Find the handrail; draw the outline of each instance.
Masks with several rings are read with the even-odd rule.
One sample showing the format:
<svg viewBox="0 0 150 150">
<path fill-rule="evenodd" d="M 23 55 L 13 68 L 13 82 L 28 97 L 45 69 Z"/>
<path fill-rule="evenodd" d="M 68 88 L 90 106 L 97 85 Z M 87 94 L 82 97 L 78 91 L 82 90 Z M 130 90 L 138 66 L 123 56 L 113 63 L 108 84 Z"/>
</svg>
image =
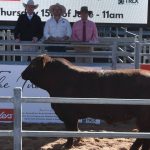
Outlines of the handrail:
<svg viewBox="0 0 150 150">
<path fill-rule="evenodd" d="M 91 132 L 71 131 L 28 131 L 22 130 L 22 103 L 26 103 L 30 102 L 39 103 L 37 102 L 48 103 L 52 102 L 59 103 L 69 103 L 76 104 L 74 103 L 85 104 L 107 104 L 128 105 L 150 105 L 150 100 L 148 99 L 114 99 L 104 98 L 106 99 L 100 98 L 57 98 L 51 97 L 53 98 L 31 97 L 22 97 L 22 89 L 20 88 L 15 88 L 14 91 L 14 97 L 9 99 L 13 99 L 14 107 L 14 129 L 13 131 L 9 130 L 4 130 L 0 131 L 0 137 L 7 136 L 13 136 L 14 140 L 14 150 L 22 150 L 22 137 L 97 137 L 116 138 L 139 138 L 150 139 L 150 133 L 148 132 L 142 132 L 138 133 L 130 132 Z M 2 102 L 3 98 L 1 96 L 0 98 L 0 102 Z"/>
<path fill-rule="evenodd" d="M 137 38 L 140 36 L 136 34 L 127 30 L 127 28 L 123 27 L 120 28 L 122 29 L 126 32 L 124 33 L 129 33 L 127 34 L 132 35 Z"/>
</svg>

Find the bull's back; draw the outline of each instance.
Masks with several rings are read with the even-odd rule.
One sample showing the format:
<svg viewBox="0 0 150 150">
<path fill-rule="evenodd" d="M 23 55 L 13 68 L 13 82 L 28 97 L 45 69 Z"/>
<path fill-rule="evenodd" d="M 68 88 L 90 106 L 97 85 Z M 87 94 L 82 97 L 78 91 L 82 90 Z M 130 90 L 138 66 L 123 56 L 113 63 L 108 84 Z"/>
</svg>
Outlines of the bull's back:
<svg viewBox="0 0 150 150">
<path fill-rule="evenodd" d="M 140 72 L 126 73 L 123 72 L 119 73 L 98 75 L 90 76 L 90 79 L 86 78 L 86 80 L 81 78 L 78 81 L 75 88 L 72 87 L 72 91 L 70 91 L 70 95 L 67 94 L 68 88 L 64 89 L 64 95 L 65 97 L 69 97 L 100 98 L 126 98 L 130 99 L 143 98 L 150 98 L 150 78 L 149 74 L 145 73 L 138 71 Z M 131 119 L 131 118 L 136 117 L 143 116 L 146 112 L 141 110 L 145 110 L 144 106 L 138 106 L 130 105 L 132 106 L 124 105 L 100 105 L 78 104 L 52 104 L 52 106 L 56 113 L 62 121 L 68 118 L 68 113 L 72 118 L 77 119 L 89 117 L 96 118 L 98 118 L 110 121 L 119 121 Z M 70 90 L 69 86 L 68 87 Z"/>
<path fill-rule="evenodd" d="M 78 84 L 77 88 L 74 89 L 73 96 L 78 97 L 82 97 L 105 98 L 133 98 L 131 99 L 138 98 L 150 98 L 150 73 L 146 71 L 134 70 L 136 71 L 128 72 L 120 72 L 114 71 L 98 75 L 89 76 L 89 80 L 87 77 L 87 80 L 84 79 L 77 82 Z"/>
</svg>

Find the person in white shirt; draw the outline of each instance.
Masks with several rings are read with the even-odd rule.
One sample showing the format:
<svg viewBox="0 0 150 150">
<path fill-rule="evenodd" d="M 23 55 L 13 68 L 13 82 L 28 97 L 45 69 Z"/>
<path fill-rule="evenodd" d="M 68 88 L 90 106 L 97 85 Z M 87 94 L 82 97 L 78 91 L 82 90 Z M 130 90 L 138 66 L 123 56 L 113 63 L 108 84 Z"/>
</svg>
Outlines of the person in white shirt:
<svg viewBox="0 0 150 150">
<path fill-rule="evenodd" d="M 66 8 L 62 5 L 61 5 L 58 3 L 57 3 L 53 5 L 49 8 L 51 15 L 52 13 L 52 17 L 46 21 L 48 22 L 45 23 L 44 30 L 44 34 L 43 32 L 45 40 L 56 41 L 64 41 L 70 39 L 72 32 L 71 26 L 67 19 L 66 19 L 62 17 L 66 12 Z M 65 50 L 61 47 L 57 47 L 59 46 L 55 47 L 49 47 L 49 51 L 63 51 Z"/>
</svg>

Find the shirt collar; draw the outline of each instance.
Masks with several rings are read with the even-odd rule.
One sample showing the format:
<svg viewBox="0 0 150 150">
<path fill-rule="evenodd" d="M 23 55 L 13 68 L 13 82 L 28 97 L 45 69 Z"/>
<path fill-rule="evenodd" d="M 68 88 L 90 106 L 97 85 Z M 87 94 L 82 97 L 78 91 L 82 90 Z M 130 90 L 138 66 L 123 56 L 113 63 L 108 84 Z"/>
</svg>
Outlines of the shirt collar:
<svg viewBox="0 0 150 150">
<path fill-rule="evenodd" d="M 33 15 L 34 14 L 30 15 L 27 13 L 27 17 L 30 19 L 32 19 Z"/>
<path fill-rule="evenodd" d="M 83 24 L 83 22 L 87 23 L 89 21 L 87 20 L 84 21 L 82 20 L 81 20 Z"/>
<path fill-rule="evenodd" d="M 60 19 L 57 21 L 59 22 L 63 20 L 63 18 L 61 16 Z M 54 18 L 54 17 L 51 18 L 55 21 L 56 21 Z"/>
</svg>

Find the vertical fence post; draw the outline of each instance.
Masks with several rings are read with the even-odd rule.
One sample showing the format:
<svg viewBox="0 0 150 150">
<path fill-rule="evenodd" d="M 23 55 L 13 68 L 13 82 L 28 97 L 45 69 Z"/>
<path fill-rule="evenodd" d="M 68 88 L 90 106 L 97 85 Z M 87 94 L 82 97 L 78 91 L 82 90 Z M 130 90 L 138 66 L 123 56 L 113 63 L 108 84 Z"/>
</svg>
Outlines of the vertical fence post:
<svg viewBox="0 0 150 150">
<path fill-rule="evenodd" d="M 112 69 L 116 69 L 117 67 L 117 45 L 118 45 L 116 41 L 113 42 L 112 53 Z"/>
<path fill-rule="evenodd" d="M 141 47 L 141 45 L 138 40 L 137 42 L 136 40 L 135 45 L 135 69 L 139 69 L 140 67 L 140 61 L 141 63 L 140 59 Z"/>
<path fill-rule="evenodd" d="M 7 40 L 11 40 L 11 30 L 7 30 L 6 34 L 7 38 Z M 11 51 L 11 46 L 9 45 L 7 45 L 7 51 Z M 7 61 L 11 61 L 11 56 L 7 56 Z"/>
<path fill-rule="evenodd" d="M 143 41 L 143 28 L 140 27 L 139 30 L 139 40 L 140 42 Z"/>
<path fill-rule="evenodd" d="M 0 31 L 0 36 L 2 40 L 5 40 L 6 38 L 6 34 L 5 30 L 1 30 L 3 31 Z M 0 45 L 0 50 L 5 51 L 5 45 L 3 44 L 4 45 Z M 5 61 L 5 56 L 6 55 L 2 56 L 2 61 Z"/>
<path fill-rule="evenodd" d="M 20 88 L 15 88 L 14 91 L 14 150 L 22 150 L 22 107 L 21 103 L 22 93 L 22 89 Z"/>
</svg>

